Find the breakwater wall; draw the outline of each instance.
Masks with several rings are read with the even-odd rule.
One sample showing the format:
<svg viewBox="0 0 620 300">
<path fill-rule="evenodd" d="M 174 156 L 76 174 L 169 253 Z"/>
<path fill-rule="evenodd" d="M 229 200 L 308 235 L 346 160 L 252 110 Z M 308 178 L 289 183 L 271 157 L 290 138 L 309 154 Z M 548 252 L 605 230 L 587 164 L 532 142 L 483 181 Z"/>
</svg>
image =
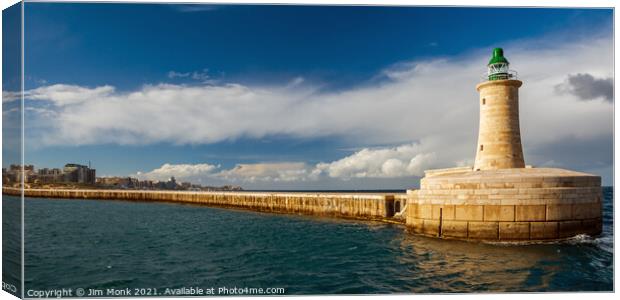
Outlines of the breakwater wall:
<svg viewBox="0 0 620 300">
<path fill-rule="evenodd" d="M 24 189 L 24 196 L 29 197 L 109 200 L 144 201 L 153 202 L 171 202 L 244 209 L 265 212 L 314 215 L 347 218 L 397 222 L 404 223 L 404 217 L 400 218 L 400 212 L 405 208 L 407 194 L 355 193 L 316 193 L 294 192 L 206 192 L 172 191 L 115 190 Z M 18 188 L 6 188 L 3 188 L 3 194 L 20 196 L 22 191 Z"/>
</svg>

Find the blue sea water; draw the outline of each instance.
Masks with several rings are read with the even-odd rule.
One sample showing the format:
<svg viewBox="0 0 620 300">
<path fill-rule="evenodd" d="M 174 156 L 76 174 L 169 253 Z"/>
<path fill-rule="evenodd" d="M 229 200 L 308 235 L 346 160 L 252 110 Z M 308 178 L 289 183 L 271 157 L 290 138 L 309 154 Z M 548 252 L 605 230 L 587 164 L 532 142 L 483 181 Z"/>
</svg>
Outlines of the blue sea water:
<svg viewBox="0 0 620 300">
<path fill-rule="evenodd" d="M 44 199 L 26 198 L 25 203 L 25 290 L 68 288 L 100 289 L 115 288 L 157 288 L 159 294 L 166 288 L 197 287 L 205 288 L 216 287 L 285 288 L 285 294 L 363 294 L 386 293 L 590 291 L 613 291 L 613 189 L 604 188 L 604 233 L 599 237 L 579 236 L 564 242 L 522 245 L 516 244 L 492 244 L 442 240 L 411 235 L 400 225 L 295 215 L 272 214 L 180 204 L 66 199 Z M 20 200 L 3 196 L 4 207 Z"/>
</svg>

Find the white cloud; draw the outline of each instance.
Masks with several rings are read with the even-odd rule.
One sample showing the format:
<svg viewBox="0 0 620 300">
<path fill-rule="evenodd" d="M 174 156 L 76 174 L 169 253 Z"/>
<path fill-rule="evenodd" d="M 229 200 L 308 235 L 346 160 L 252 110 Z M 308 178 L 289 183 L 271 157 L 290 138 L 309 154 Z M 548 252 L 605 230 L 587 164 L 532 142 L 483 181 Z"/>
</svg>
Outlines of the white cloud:
<svg viewBox="0 0 620 300">
<path fill-rule="evenodd" d="M 221 170 L 219 165 L 205 164 L 165 164 L 158 168 L 148 172 L 139 172 L 131 175 L 140 179 L 159 180 L 166 180 L 174 176 L 177 180 L 194 182 L 195 183 L 211 183 L 216 182 L 222 184 L 256 182 L 281 182 L 302 181 L 314 179 L 309 177 L 310 168 L 304 162 L 278 162 L 272 163 L 238 164 L 231 169 Z"/>
<path fill-rule="evenodd" d="M 32 140 L 46 145 L 133 144 L 171 143 L 176 144 L 205 144 L 242 138 L 260 138 L 271 135 L 285 135 L 301 138 L 337 136 L 356 146 L 406 144 L 415 141 L 410 150 L 369 150 L 323 165 L 317 170 L 309 166 L 279 170 L 263 167 L 272 179 L 303 178 L 321 172 L 341 178 L 361 176 L 383 177 L 396 175 L 419 174 L 421 169 L 429 167 L 447 167 L 471 161 L 475 155 L 478 121 L 478 95 L 474 87 L 480 80 L 491 50 L 485 49 L 458 57 L 406 62 L 388 68 L 379 74 L 377 82 L 336 92 L 325 92 L 300 77 L 278 86 L 251 86 L 239 84 L 197 85 L 190 86 L 170 84 L 148 85 L 128 93 L 116 92 L 110 85 L 92 88 L 67 85 L 52 85 L 28 91 L 29 99 L 52 102 L 55 113 L 38 116 L 48 121 Z M 521 129 L 527 164 L 543 163 L 552 159 L 553 153 L 543 153 L 547 146 L 570 138 L 586 143 L 591 140 L 612 139 L 613 106 L 607 101 L 581 101 L 573 94 L 557 94 L 555 87 L 565 82 L 570 74 L 590 74 L 596 78 L 613 78 L 613 50 L 611 36 L 595 37 L 576 41 L 542 46 L 521 42 L 504 46 L 506 55 L 524 82 L 520 92 Z M 232 177 L 248 178 L 253 169 L 242 165 L 239 171 L 227 173 Z"/>
<path fill-rule="evenodd" d="M 409 144 L 393 148 L 373 149 L 363 149 L 351 155 L 339 160 L 329 163 L 322 163 L 317 165 L 317 169 L 329 175 L 330 177 L 347 179 L 352 178 L 386 178 L 413 176 L 422 176 L 424 170 L 433 164 L 436 156 L 435 153 L 421 153 L 419 147 L 414 144 Z"/>
<path fill-rule="evenodd" d="M 151 171 L 145 173 L 141 172 L 134 174 L 137 178 L 142 179 L 165 181 L 174 176 L 176 178 L 183 179 L 198 178 L 212 175 L 219 167 L 219 165 L 203 164 L 170 164 L 166 163 L 160 167 Z"/>
<path fill-rule="evenodd" d="M 20 100 L 21 98 L 21 93 L 18 91 L 2 91 L 2 102 L 5 103 L 11 102 L 13 101 Z"/>
<path fill-rule="evenodd" d="M 308 179 L 308 168 L 304 162 L 281 162 L 279 163 L 267 163 L 245 164 L 239 164 L 229 170 L 225 170 L 217 174 L 217 177 L 235 182 L 241 181 L 246 182 L 267 181 L 274 182 L 285 181 L 283 182 L 294 181 L 304 181 Z"/>
<path fill-rule="evenodd" d="M 74 85 L 56 84 L 55 85 L 45 86 L 26 91 L 24 97 L 33 100 L 41 100 L 48 101 L 65 110 L 69 105 L 84 104 L 98 100 L 112 98 L 115 88 L 108 85 L 93 88 L 83 87 Z"/>
<path fill-rule="evenodd" d="M 304 162 L 285 162 L 238 164 L 233 168 L 225 170 L 219 170 L 220 166 L 209 164 L 165 164 L 161 167 L 145 173 L 139 172 L 133 175 L 141 179 L 166 180 L 173 176 L 178 179 L 196 182 L 213 182 L 214 180 L 227 183 L 284 182 L 314 181 L 324 178 L 334 178 L 346 180 L 353 178 L 389 178 L 421 176 L 426 168 L 434 162 L 435 153 L 421 153 L 418 146 L 414 144 L 407 144 L 391 148 L 363 149 L 339 160 L 327 163 L 322 162 L 312 166 Z"/>
</svg>

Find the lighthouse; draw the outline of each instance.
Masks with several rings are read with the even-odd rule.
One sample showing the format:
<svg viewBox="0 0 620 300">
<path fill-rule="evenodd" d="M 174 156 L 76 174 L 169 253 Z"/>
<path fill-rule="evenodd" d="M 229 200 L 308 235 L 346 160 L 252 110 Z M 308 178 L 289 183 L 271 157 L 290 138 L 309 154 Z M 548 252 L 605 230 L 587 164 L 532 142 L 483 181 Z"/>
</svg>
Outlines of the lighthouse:
<svg viewBox="0 0 620 300">
<path fill-rule="evenodd" d="M 565 239 L 580 234 L 597 235 L 602 232 L 602 200 L 601 178 L 595 175 L 557 168 L 525 166 L 521 141 L 519 118 L 519 89 L 522 85 L 515 71 L 510 70 L 508 61 L 501 48 L 495 48 L 487 67 L 487 71 L 482 82 L 478 84 L 480 114 L 476 157 L 473 166 L 462 166 L 451 168 L 428 170 L 420 181 L 420 188 L 407 190 L 406 209 L 406 224 L 412 233 L 449 239 L 504 241 L 532 241 Z"/>
<path fill-rule="evenodd" d="M 474 170 L 485 170 L 515 168 L 525 168 L 520 134 L 519 115 L 519 102 L 518 91 L 523 83 L 517 79 L 516 72 L 509 69 L 509 61 L 504 57 L 502 48 L 494 48 L 492 56 L 487 66 L 488 71 L 485 77 L 485 81 L 477 85 L 476 88 L 480 95 L 479 100 L 480 114 L 478 140 Z"/>
</svg>

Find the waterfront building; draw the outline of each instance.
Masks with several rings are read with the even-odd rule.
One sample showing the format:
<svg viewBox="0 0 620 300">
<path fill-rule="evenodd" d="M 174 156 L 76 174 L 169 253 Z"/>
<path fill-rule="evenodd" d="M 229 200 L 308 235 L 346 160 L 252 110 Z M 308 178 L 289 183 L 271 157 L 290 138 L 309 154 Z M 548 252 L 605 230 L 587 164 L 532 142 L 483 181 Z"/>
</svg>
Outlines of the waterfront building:
<svg viewBox="0 0 620 300">
<path fill-rule="evenodd" d="M 165 189 L 174 190 L 178 188 L 178 185 L 174 176 L 172 176 L 165 184 Z"/>
<path fill-rule="evenodd" d="M 94 184 L 96 180 L 96 170 L 92 169 L 87 166 L 71 163 L 66 164 L 63 170 L 64 176 L 64 181 L 67 182 L 77 183 Z"/>
<path fill-rule="evenodd" d="M 41 168 L 43 169 L 39 169 L 37 173 L 39 182 L 42 183 L 55 183 L 62 182 L 64 178 L 64 176 L 62 170 L 57 168 L 50 169 L 48 168 Z"/>
<path fill-rule="evenodd" d="M 25 182 L 32 182 L 37 179 L 37 175 L 34 170 L 34 165 L 25 165 L 22 167 L 21 165 L 11 164 L 8 170 L 5 168 L 3 168 L 3 183 L 19 183 L 23 180 Z"/>
<path fill-rule="evenodd" d="M 33 165 L 24 165 L 23 168 L 19 165 L 10 165 L 8 169 L 3 168 L 3 183 L 19 183 L 23 179 L 25 183 L 45 184 L 54 183 L 76 183 L 95 184 L 96 172 L 95 170 L 85 166 L 74 164 L 67 164 L 63 169 L 55 168 L 43 168 L 36 171 Z"/>
</svg>

